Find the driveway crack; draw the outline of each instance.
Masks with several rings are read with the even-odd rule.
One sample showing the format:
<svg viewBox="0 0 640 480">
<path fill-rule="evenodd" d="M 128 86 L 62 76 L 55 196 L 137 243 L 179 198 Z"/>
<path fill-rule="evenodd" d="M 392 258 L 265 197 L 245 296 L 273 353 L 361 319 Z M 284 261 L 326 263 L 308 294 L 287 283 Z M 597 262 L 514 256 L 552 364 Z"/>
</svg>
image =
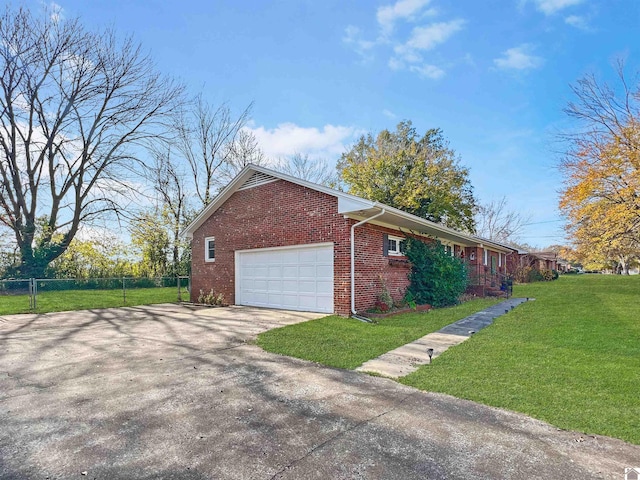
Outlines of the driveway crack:
<svg viewBox="0 0 640 480">
<path fill-rule="evenodd" d="M 413 392 L 408 394 L 392 407 L 376 415 L 361 421 L 338 433 L 312 448 L 299 458 L 293 460 L 283 467 L 270 478 L 270 480 L 275 480 L 280 475 L 284 473 L 295 465 L 299 463 L 313 454 L 317 451 L 348 433 L 357 429 L 362 426 L 372 422 L 384 416 L 385 415 L 394 411 L 400 406 L 409 398 L 420 392 Z"/>
</svg>

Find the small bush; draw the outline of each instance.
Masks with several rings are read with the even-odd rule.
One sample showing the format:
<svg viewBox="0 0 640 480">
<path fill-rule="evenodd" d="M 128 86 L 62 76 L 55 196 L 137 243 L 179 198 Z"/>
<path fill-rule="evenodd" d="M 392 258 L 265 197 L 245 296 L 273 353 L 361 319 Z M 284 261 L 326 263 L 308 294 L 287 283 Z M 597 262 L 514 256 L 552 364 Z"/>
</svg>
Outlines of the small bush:
<svg viewBox="0 0 640 480">
<path fill-rule="evenodd" d="M 544 277 L 542 273 L 538 270 L 537 269 L 529 268 L 529 271 L 527 275 L 527 280 L 525 281 L 529 283 L 532 282 L 536 282 L 543 281 Z"/>
<path fill-rule="evenodd" d="M 383 313 L 389 311 L 393 306 L 393 299 L 388 289 L 384 279 L 380 274 L 379 279 L 381 283 L 381 290 L 377 297 L 375 307 Z"/>
<path fill-rule="evenodd" d="M 198 303 L 210 305 L 221 306 L 226 305 L 225 299 L 222 293 L 215 294 L 213 289 L 210 290 L 210 292 L 205 294 L 202 288 L 199 293 L 198 299 Z"/>
</svg>

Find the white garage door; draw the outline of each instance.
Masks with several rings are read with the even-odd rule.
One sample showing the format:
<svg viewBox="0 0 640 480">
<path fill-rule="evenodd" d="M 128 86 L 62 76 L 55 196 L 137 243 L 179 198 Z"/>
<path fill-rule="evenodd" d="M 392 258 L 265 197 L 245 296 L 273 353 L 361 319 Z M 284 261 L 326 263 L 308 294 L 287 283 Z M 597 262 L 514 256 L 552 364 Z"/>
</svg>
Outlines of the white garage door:
<svg viewBox="0 0 640 480">
<path fill-rule="evenodd" d="M 236 252 L 236 304 L 254 306 L 316 312 L 334 313 L 333 294 L 333 244 L 248 250 Z"/>
</svg>

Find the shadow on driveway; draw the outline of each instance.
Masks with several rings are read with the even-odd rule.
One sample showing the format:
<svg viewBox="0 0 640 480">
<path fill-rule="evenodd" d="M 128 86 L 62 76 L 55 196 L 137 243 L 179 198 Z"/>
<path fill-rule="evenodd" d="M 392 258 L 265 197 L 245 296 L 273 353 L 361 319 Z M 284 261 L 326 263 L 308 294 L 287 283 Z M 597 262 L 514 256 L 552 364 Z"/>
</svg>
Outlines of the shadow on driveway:
<svg viewBox="0 0 640 480">
<path fill-rule="evenodd" d="M 191 309 L 177 304 L 52 314 L 3 317 L 0 327 L 0 478 L 181 479 L 239 478 L 247 479 L 352 478 L 622 478 L 625 466 L 634 466 L 640 458 L 640 448 L 617 440 L 561 431 L 528 417 L 437 394 L 424 393 L 388 380 L 270 354 L 249 343 L 260 331 L 317 317 L 313 314 L 247 308 Z"/>
</svg>

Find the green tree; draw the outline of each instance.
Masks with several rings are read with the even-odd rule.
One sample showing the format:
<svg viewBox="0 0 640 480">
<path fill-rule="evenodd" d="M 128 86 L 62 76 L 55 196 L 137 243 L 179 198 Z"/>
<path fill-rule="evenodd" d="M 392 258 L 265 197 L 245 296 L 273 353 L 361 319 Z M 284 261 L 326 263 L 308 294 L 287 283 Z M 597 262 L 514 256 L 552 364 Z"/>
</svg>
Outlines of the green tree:
<svg viewBox="0 0 640 480">
<path fill-rule="evenodd" d="M 142 259 L 139 264 L 138 274 L 142 276 L 148 276 L 152 277 L 165 275 L 167 272 L 167 261 L 170 245 L 168 233 L 161 214 L 152 211 L 144 213 L 130 223 L 132 244 L 139 249 Z"/>
<path fill-rule="evenodd" d="M 566 227 L 575 248 L 583 263 L 591 265 L 617 264 L 616 270 L 628 275 L 630 263 L 640 257 L 640 83 L 628 81 L 624 74 L 624 63 L 618 62 L 617 69 L 619 81 L 612 87 L 590 75 L 578 81 L 573 90 L 576 98 L 564 111 L 577 121 L 578 131 L 565 136 L 568 147 L 560 166 L 564 179 L 559 205 L 568 222 Z"/>
<path fill-rule="evenodd" d="M 420 138 L 409 120 L 398 123 L 395 133 L 384 129 L 375 138 L 370 134 L 364 136 L 347 152 L 343 154 L 337 166 L 341 179 L 348 187 L 350 193 L 384 203 L 438 223 L 472 232 L 476 230 L 474 217 L 476 206 L 468 170 L 461 165 L 458 156 L 449 146 L 440 129 L 430 129 Z"/>
<path fill-rule="evenodd" d="M 49 265 L 46 276 L 58 278 L 104 278 L 130 276 L 133 272 L 131 262 L 126 259 L 126 250 L 121 241 L 114 237 L 103 236 L 99 239 L 82 240 L 74 239 L 64 253 Z"/>
</svg>

